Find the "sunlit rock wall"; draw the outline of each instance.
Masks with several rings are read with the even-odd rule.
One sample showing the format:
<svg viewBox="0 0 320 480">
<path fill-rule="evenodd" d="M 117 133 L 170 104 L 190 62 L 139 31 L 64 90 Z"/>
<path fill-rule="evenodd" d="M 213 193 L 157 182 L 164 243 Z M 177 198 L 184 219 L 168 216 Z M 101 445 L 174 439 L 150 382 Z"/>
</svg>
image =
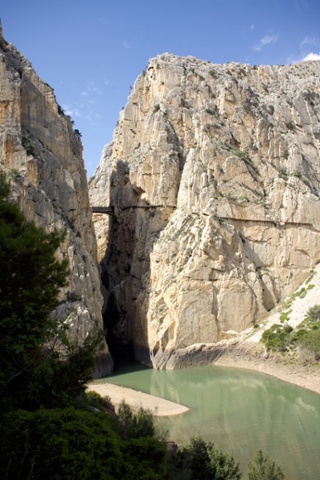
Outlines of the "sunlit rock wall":
<svg viewBox="0 0 320 480">
<path fill-rule="evenodd" d="M 320 149 L 320 62 L 308 62 L 280 67 L 263 66 L 255 67 L 233 63 L 222 65 L 201 61 L 192 57 L 180 58 L 166 53 L 151 60 L 134 85 L 125 108 L 121 112 L 112 143 L 104 151 L 90 188 L 91 203 L 113 206 L 113 215 L 96 215 L 96 226 L 107 290 L 106 298 L 114 304 L 110 320 L 115 337 L 133 342 L 136 359 L 159 368 L 178 366 L 181 357 L 202 349 L 201 344 L 213 345 L 219 340 L 233 337 L 262 320 L 281 298 L 291 292 L 303 281 L 320 258 L 320 203 L 319 199 Z"/>
<path fill-rule="evenodd" d="M 58 253 L 60 258 L 68 258 L 70 273 L 68 286 L 61 292 L 61 304 L 54 314 L 66 320 L 70 327 L 69 334 L 72 339 L 82 342 L 94 327 L 102 328 L 102 299 L 96 253 L 96 242 L 94 233 L 88 196 L 87 180 L 82 157 L 82 145 L 78 134 L 74 131 L 71 119 L 63 113 L 56 101 L 53 89 L 39 78 L 28 61 L 11 44 L 7 44 L 1 34 L 0 61 L 0 170 L 8 175 L 12 186 L 12 195 L 16 199 L 27 218 L 48 231 L 57 230 L 66 232 L 66 237 Z M 96 375 L 103 375 L 111 371 L 112 361 L 106 346 L 98 361 Z"/>
</svg>

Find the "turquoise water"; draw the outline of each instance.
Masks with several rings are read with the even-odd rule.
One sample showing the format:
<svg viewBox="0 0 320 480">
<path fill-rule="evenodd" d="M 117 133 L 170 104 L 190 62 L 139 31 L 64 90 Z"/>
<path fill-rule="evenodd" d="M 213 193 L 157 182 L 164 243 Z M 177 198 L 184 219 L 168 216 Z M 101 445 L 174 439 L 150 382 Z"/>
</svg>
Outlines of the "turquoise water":
<svg viewBox="0 0 320 480">
<path fill-rule="evenodd" d="M 281 466 L 288 480 L 320 480 L 320 396 L 311 392 L 268 376 L 247 370 L 218 367 L 201 367 L 170 371 L 149 369 L 135 364 L 129 368 L 124 368 L 103 380 L 119 385 L 129 387 L 167 399 L 190 407 L 190 412 L 179 416 L 159 419 L 161 426 L 169 430 L 169 438 L 180 444 L 186 443 L 193 436 L 198 434 L 208 441 L 214 442 L 217 447 L 232 454 L 239 461 L 244 472 L 248 462 L 258 448 L 269 454 L 276 463 Z"/>
</svg>

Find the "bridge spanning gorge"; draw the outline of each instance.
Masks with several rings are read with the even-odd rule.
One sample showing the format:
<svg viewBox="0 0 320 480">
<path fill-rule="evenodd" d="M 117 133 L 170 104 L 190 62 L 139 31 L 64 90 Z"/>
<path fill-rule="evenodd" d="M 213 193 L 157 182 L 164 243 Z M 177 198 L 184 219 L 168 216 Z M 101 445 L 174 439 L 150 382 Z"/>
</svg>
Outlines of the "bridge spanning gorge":
<svg viewBox="0 0 320 480">
<path fill-rule="evenodd" d="M 176 208 L 176 206 L 166 205 L 132 205 L 123 207 L 118 206 L 119 210 L 138 209 L 144 209 L 165 208 Z M 92 213 L 104 214 L 109 215 L 114 215 L 115 206 L 108 206 L 104 207 L 98 206 L 92 206 L 91 209 Z"/>
<path fill-rule="evenodd" d="M 112 206 L 103 207 L 97 206 L 93 206 L 91 207 L 92 213 L 96 213 L 110 215 L 114 215 L 114 207 Z"/>
</svg>

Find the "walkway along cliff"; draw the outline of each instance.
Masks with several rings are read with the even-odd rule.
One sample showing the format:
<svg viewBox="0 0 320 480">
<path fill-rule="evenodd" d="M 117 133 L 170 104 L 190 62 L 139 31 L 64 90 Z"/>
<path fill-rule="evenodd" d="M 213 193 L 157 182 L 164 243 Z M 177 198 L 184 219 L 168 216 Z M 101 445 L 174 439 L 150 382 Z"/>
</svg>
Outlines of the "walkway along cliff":
<svg viewBox="0 0 320 480">
<path fill-rule="evenodd" d="M 167 53 L 152 59 L 133 87 L 126 106 L 121 112 L 112 143 L 104 148 L 100 163 L 90 183 L 90 205 L 110 210 L 93 213 L 105 291 L 105 316 L 111 352 L 132 346 L 135 359 L 158 368 L 173 368 L 184 364 L 208 362 L 216 355 L 215 343 L 223 339 L 236 338 L 239 333 L 264 319 L 281 298 L 295 290 L 320 260 L 320 214 L 319 187 L 320 165 L 320 61 L 283 66 L 252 66 L 233 63 L 222 65 L 201 61 L 192 57 L 180 58 Z"/>
</svg>

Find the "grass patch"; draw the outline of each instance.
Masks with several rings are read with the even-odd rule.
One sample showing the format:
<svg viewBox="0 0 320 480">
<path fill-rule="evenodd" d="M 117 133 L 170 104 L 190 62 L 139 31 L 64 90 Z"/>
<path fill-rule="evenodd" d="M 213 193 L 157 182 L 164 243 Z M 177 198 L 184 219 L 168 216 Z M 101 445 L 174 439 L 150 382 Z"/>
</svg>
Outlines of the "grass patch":
<svg viewBox="0 0 320 480">
<path fill-rule="evenodd" d="M 289 314 L 292 312 L 292 308 L 291 310 L 281 313 L 280 317 L 280 321 L 281 323 L 288 322 L 289 318 Z"/>
</svg>

